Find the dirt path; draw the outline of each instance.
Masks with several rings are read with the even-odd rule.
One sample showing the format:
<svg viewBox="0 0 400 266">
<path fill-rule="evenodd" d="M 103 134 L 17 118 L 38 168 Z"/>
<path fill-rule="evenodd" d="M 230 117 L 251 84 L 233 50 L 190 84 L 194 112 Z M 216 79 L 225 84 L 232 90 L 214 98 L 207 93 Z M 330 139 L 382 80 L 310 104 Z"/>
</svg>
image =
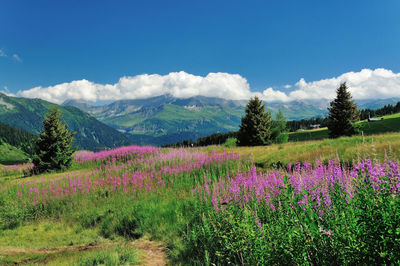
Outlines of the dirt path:
<svg viewBox="0 0 400 266">
<path fill-rule="evenodd" d="M 167 258 L 165 252 L 165 247 L 161 243 L 157 242 L 151 241 L 145 238 L 142 238 L 132 242 L 129 245 L 139 250 L 141 265 L 148 266 L 148 265 L 155 266 L 162 266 L 167 265 Z M 97 245 L 77 246 L 67 247 L 51 249 L 34 249 L 14 247 L 0 247 L 0 255 L 7 255 L 30 254 L 50 254 L 87 251 L 104 249 L 105 248 L 109 248 L 117 245 L 117 243 L 111 243 L 107 244 Z"/>
<path fill-rule="evenodd" d="M 152 241 L 148 241 L 150 240 L 143 238 L 135 241 L 130 244 L 134 247 L 135 247 L 141 251 L 142 251 L 143 255 L 141 259 L 142 265 L 162 266 L 167 265 L 167 261 L 165 251 L 165 247 L 160 243 Z"/>
</svg>

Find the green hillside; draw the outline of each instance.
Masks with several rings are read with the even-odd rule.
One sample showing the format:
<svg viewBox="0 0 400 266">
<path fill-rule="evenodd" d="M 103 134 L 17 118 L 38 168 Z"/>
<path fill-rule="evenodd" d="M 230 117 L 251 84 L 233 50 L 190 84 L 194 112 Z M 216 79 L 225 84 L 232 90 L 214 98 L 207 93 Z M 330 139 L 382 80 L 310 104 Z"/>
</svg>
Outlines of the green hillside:
<svg viewBox="0 0 400 266">
<path fill-rule="evenodd" d="M 34 150 L 34 142 L 37 136 L 36 135 L 26 131 L 8 125 L 4 123 L 0 122 L 0 143 L 4 142 L 9 144 L 12 146 L 19 148 L 23 151 L 28 154 L 33 154 Z"/>
<path fill-rule="evenodd" d="M 28 160 L 29 156 L 24 152 L 20 149 L 10 145 L 10 144 L 4 142 L 0 142 L 0 164 L 4 164 L 6 165 L 22 163 Z"/>
<path fill-rule="evenodd" d="M 52 107 L 58 107 L 62 115 L 61 119 L 65 122 L 67 126 L 71 131 L 76 132 L 74 144 L 81 149 L 96 150 L 105 147 L 115 147 L 132 144 L 131 140 L 121 133 L 114 129 L 102 123 L 90 115 L 75 107 L 69 106 L 61 106 L 39 99 L 33 99 L 10 97 L 0 93 L 0 121 L 10 125 L 32 133 L 37 134 L 42 130 L 42 121 Z"/>
<path fill-rule="evenodd" d="M 376 122 L 361 121 L 357 123 L 360 127 L 360 129 L 364 135 L 368 135 L 379 134 L 390 132 L 400 132 L 400 113 L 395 114 L 381 117 L 379 119 L 383 118 L 383 120 L 375 121 Z M 322 129 L 311 130 L 307 130 L 291 133 L 289 135 L 289 141 L 300 141 L 315 140 L 319 140 L 329 138 L 329 133 L 327 128 L 320 128 Z"/>
<path fill-rule="evenodd" d="M 243 102 L 198 96 L 193 98 L 183 99 L 175 98 L 169 95 L 165 95 L 147 99 L 137 100 L 127 100 L 117 101 L 108 105 L 102 106 L 90 106 L 78 101 L 68 101 L 64 104 L 75 106 L 79 108 L 85 108 L 88 112 L 101 121 L 114 128 L 122 132 L 127 133 L 134 142 L 138 144 L 161 145 L 175 142 L 187 139 L 196 139 L 217 132 L 225 132 L 237 130 L 244 108 Z"/>
</svg>

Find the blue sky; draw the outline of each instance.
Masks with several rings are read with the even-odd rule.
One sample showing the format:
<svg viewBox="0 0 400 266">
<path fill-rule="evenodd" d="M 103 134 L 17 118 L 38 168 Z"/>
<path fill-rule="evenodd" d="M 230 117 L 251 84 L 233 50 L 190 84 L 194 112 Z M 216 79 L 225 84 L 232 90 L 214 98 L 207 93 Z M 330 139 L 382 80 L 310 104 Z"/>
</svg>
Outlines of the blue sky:
<svg viewBox="0 0 400 266">
<path fill-rule="evenodd" d="M 29 1 L 4 0 L 0 4 L 0 89 L 6 87 L 11 94 L 38 86 L 47 87 L 66 82 L 85 79 L 100 84 L 115 84 L 122 76 L 134 76 L 142 74 L 155 74 L 166 75 L 171 72 L 183 71 L 198 76 L 205 76 L 211 72 L 222 72 L 237 74 L 246 79 L 252 91 L 261 92 L 270 87 L 285 92 L 292 90 L 282 88 L 287 84 L 294 84 L 303 78 L 307 81 L 315 81 L 339 76 L 350 71 L 358 72 L 364 69 L 384 68 L 396 73 L 400 72 L 400 0 L 376 1 L 371 0 L 357 1 L 238 1 L 234 0 L 224 1 Z"/>
</svg>

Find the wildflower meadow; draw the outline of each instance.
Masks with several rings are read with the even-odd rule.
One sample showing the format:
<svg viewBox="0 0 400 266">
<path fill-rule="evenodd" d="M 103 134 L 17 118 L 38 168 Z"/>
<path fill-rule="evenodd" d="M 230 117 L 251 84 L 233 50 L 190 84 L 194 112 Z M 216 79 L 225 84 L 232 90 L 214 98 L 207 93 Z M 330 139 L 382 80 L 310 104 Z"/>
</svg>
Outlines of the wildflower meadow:
<svg viewBox="0 0 400 266">
<path fill-rule="evenodd" d="M 167 256 L 171 264 L 228 264 L 251 265 L 284 264 L 394 264 L 400 263 L 400 163 L 396 160 L 379 161 L 365 158 L 350 166 L 342 165 L 339 160 L 300 162 L 276 169 L 258 169 L 250 156 L 207 149 L 187 148 L 172 149 L 149 147 L 131 146 L 96 153 L 83 151 L 75 154 L 73 167 L 69 172 L 45 174 L 26 178 L 10 178 L 2 180 L 0 194 L 0 241 L 33 223 L 44 224 L 51 221 L 68 225 L 76 235 L 90 235 L 95 241 L 127 242 L 145 237 L 151 240 L 164 243 Z M 32 166 L 27 165 L 22 167 L 11 166 L 0 169 L 2 178 L 22 173 Z M 59 245 L 73 245 L 87 240 L 77 240 L 70 236 L 71 240 Z M 112 249 L 115 254 L 123 251 Z M 130 252 L 125 247 L 123 254 Z"/>
</svg>

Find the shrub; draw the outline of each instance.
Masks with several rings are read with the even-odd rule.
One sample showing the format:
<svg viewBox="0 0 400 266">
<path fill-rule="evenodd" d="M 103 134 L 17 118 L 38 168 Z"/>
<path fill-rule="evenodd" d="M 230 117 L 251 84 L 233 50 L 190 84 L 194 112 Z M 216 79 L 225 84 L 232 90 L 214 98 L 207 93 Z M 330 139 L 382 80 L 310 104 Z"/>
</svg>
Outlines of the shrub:
<svg viewBox="0 0 400 266">
<path fill-rule="evenodd" d="M 229 148 L 234 147 L 236 147 L 237 141 L 237 139 L 235 138 L 228 138 L 224 144 L 224 146 Z"/>
</svg>

